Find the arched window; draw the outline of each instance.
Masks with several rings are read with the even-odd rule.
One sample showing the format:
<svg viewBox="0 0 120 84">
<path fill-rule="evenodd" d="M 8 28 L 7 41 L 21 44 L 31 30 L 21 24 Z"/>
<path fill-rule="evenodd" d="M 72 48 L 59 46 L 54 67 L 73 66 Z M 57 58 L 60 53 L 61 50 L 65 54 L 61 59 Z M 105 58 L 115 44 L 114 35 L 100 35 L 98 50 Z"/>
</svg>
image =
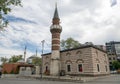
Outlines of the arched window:
<svg viewBox="0 0 120 84">
<path fill-rule="evenodd" d="M 79 59 L 75 62 L 79 65 L 77 66 L 78 68 L 78 72 L 83 72 L 83 65 L 84 61 L 81 59 Z"/>
<path fill-rule="evenodd" d="M 50 58 L 48 57 L 50 56 L 46 56 L 46 59 Z"/>
<path fill-rule="evenodd" d="M 69 63 L 67 66 L 67 71 L 70 72 L 71 70 L 71 65 Z"/>
<path fill-rule="evenodd" d="M 84 63 L 84 60 L 80 59 L 77 59 L 76 63 L 78 64 L 83 63 Z"/>
<path fill-rule="evenodd" d="M 96 55 L 98 58 L 98 51 L 96 49 Z"/>
<path fill-rule="evenodd" d="M 97 71 L 100 72 L 100 68 L 98 63 L 97 66 Z"/>
<path fill-rule="evenodd" d="M 100 61 L 97 57 L 96 59 L 96 63 L 100 63 Z"/>
<path fill-rule="evenodd" d="M 81 51 L 77 51 L 76 54 L 82 54 L 82 52 Z"/>
<path fill-rule="evenodd" d="M 66 52 L 66 56 L 68 56 L 72 55 L 68 52 L 67 54 Z"/>
<path fill-rule="evenodd" d="M 48 71 L 48 67 L 47 65 L 45 71 L 47 72 Z"/>
<path fill-rule="evenodd" d="M 72 64 L 72 61 L 70 60 L 68 60 L 64 63 L 68 64 Z"/>
<path fill-rule="evenodd" d="M 71 53 L 67 52 L 66 55 L 66 59 L 70 60 L 70 57 Z"/>
<path fill-rule="evenodd" d="M 43 65 L 49 65 L 49 63 L 47 62 Z"/>
<path fill-rule="evenodd" d="M 83 70 L 82 64 L 78 64 L 78 71 L 80 72 L 84 71 Z"/>
<path fill-rule="evenodd" d="M 81 51 L 77 51 L 76 54 L 76 56 L 81 57 L 82 52 Z"/>
<path fill-rule="evenodd" d="M 66 63 L 66 68 L 67 72 L 71 72 L 71 67 L 72 61 L 71 60 L 67 60 Z"/>
<path fill-rule="evenodd" d="M 107 65 L 105 67 L 107 73 L 108 70 Z"/>
</svg>

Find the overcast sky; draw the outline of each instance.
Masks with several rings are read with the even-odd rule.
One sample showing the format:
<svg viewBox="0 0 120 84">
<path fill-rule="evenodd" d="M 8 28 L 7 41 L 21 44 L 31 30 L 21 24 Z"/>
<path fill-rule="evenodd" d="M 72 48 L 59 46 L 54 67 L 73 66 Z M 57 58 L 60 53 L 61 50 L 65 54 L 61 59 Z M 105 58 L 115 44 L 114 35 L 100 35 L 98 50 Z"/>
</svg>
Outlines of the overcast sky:
<svg viewBox="0 0 120 84">
<path fill-rule="evenodd" d="M 50 28 L 54 12 L 55 6 L 55 2 L 57 1 L 59 17 L 60 17 L 61 25 L 63 30 L 61 34 L 61 39 L 65 39 L 71 37 L 80 42 L 81 43 L 89 42 L 93 42 L 95 44 L 105 45 L 106 42 L 113 41 L 120 41 L 120 0 L 117 0 L 117 4 L 115 6 L 111 7 L 110 0 L 22 0 L 23 7 L 12 7 L 13 9 L 11 13 L 7 16 L 6 16 L 10 22 L 6 29 L 7 30 L 0 33 L 0 57 L 3 56 L 9 57 L 12 55 L 17 55 L 21 54 L 23 55 L 25 45 L 27 45 L 27 57 L 31 56 L 31 55 L 35 54 L 36 48 L 38 51 L 38 55 L 42 54 L 41 53 L 41 41 L 45 39 L 44 49 L 44 53 L 47 53 L 51 51 L 51 37 Z"/>
</svg>

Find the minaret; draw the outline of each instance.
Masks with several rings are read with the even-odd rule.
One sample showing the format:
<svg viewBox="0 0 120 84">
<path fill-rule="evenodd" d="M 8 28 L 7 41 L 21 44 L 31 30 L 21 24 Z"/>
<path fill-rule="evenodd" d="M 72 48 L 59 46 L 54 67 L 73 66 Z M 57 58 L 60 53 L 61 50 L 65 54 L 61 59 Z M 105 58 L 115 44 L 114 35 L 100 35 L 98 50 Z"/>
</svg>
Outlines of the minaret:
<svg viewBox="0 0 120 84">
<path fill-rule="evenodd" d="M 57 3 L 55 9 L 55 10 L 53 18 L 51 28 L 50 26 L 50 31 L 52 35 L 52 51 L 51 58 L 50 71 L 50 75 L 56 76 L 59 75 L 60 67 L 60 62 L 59 64 L 60 60 L 60 34 L 62 30 L 62 27 L 58 24 L 60 24 L 60 21 L 57 9 Z"/>
<path fill-rule="evenodd" d="M 37 47 L 36 49 L 36 58 L 37 56 Z"/>
<path fill-rule="evenodd" d="M 25 44 L 24 56 L 24 61 L 25 63 L 26 56 L 26 52 L 27 46 Z"/>
</svg>

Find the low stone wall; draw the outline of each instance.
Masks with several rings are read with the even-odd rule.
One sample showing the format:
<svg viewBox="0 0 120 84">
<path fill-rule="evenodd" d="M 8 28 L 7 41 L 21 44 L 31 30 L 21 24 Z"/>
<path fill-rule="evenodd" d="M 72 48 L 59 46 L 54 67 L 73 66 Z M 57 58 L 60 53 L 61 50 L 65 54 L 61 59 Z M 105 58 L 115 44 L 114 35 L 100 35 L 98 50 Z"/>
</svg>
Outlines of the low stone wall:
<svg viewBox="0 0 120 84">
<path fill-rule="evenodd" d="M 2 77 L 5 78 L 15 78 L 28 79 L 35 80 L 33 79 L 38 80 L 39 80 L 43 81 L 41 80 L 46 81 L 60 81 L 64 82 L 62 81 L 67 82 L 80 82 L 81 83 L 95 80 L 101 78 L 109 77 L 111 75 L 105 76 L 101 76 L 93 77 L 89 77 L 85 76 L 87 77 L 80 76 L 82 77 L 78 76 L 43 76 L 42 79 L 40 75 L 23 76 L 22 76 L 14 74 L 3 74 Z"/>
<path fill-rule="evenodd" d="M 118 72 L 116 73 L 120 74 L 120 69 L 116 71 Z"/>
<path fill-rule="evenodd" d="M 2 74 L 2 78 L 14 78 L 18 76 L 18 74 Z"/>
</svg>

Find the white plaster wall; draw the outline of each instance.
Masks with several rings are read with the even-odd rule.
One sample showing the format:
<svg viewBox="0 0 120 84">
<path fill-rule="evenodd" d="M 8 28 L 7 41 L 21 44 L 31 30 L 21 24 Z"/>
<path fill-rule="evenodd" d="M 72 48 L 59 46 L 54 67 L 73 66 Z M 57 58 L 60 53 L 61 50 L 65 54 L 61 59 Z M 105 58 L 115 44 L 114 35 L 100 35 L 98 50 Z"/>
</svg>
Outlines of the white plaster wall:
<svg viewBox="0 0 120 84">
<path fill-rule="evenodd" d="M 59 64 L 60 58 L 60 52 L 57 50 L 53 50 L 55 51 L 52 51 L 51 59 L 50 70 L 50 75 L 57 76 L 55 75 L 59 75 L 59 71 L 60 63 Z"/>
</svg>

